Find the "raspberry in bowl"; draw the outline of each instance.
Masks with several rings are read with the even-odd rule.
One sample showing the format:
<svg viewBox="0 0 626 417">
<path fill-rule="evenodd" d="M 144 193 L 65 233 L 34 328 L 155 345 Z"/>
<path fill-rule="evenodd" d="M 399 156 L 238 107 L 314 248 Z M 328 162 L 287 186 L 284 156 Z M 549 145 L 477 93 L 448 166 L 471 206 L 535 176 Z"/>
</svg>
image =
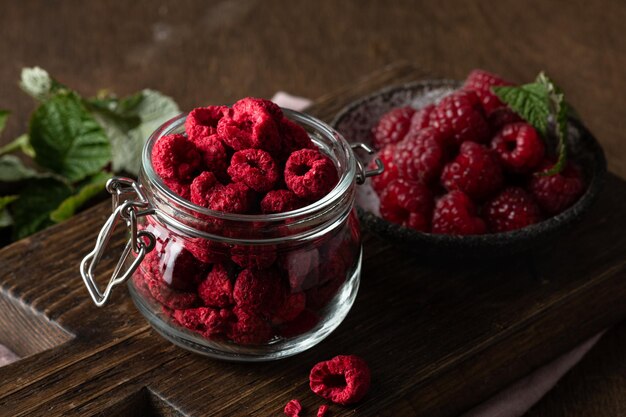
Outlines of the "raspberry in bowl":
<svg viewBox="0 0 626 417">
<path fill-rule="evenodd" d="M 100 234 L 96 248 L 82 263 L 81 272 L 96 305 L 104 304 L 112 286 L 129 279 L 128 287 L 137 308 L 160 334 L 179 346 L 215 358 L 240 361 L 266 361 L 291 356 L 315 345 L 331 333 L 345 317 L 353 304 L 359 286 L 362 250 L 358 216 L 354 207 L 357 184 L 370 174 L 356 158 L 350 145 L 328 125 L 308 115 L 280 108 L 270 101 L 246 97 L 230 107 L 218 106 L 199 108 L 170 120 L 154 132 L 145 145 L 139 181 L 115 178 L 107 185 L 114 198 L 114 212 Z M 131 238 L 106 291 L 102 294 L 95 285 L 90 271 L 104 249 L 112 224 L 123 219 L 131 230 Z"/>
<path fill-rule="evenodd" d="M 580 121 L 570 118 L 562 124 L 566 129 L 555 134 L 554 118 L 546 118 L 544 125 L 535 126 L 502 101 L 492 88 L 497 87 L 514 90 L 517 86 L 483 70 L 473 70 L 464 83 L 451 80 L 429 80 L 387 88 L 350 104 L 337 115 L 332 125 L 349 140 L 369 143 L 378 150 L 377 156 L 385 166 L 383 173 L 373 178 L 357 190 L 357 205 L 363 227 L 416 253 L 430 257 L 455 258 L 484 258 L 506 255 L 534 248 L 551 241 L 568 225 L 581 217 L 594 201 L 602 185 L 606 171 L 606 161 L 600 145 Z M 565 160 L 558 138 L 564 138 Z M 547 82 L 542 73 L 537 82 Z"/>
</svg>

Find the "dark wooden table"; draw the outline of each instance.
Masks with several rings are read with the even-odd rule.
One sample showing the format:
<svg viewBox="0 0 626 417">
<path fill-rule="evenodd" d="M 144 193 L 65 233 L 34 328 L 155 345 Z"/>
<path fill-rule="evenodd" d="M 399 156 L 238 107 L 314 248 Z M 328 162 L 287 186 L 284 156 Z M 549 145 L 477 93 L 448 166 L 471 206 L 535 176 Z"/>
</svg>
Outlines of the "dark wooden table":
<svg viewBox="0 0 626 417">
<path fill-rule="evenodd" d="M 280 2 L 276 1 L 204 2 L 155 2 L 146 0 L 133 2 L 27 1 L 2 3 L 0 7 L 0 57 L 0 108 L 10 108 L 14 113 L 2 143 L 25 130 L 33 102 L 15 86 L 22 66 L 38 64 L 87 95 L 104 86 L 123 94 L 148 86 L 172 95 L 185 109 L 203 102 L 228 102 L 245 95 L 269 96 L 279 89 L 315 98 L 344 85 L 390 62 L 403 59 L 434 75 L 461 78 L 473 67 L 482 67 L 505 75 L 515 81 L 528 80 L 543 68 L 562 86 L 579 113 L 605 147 L 611 171 L 626 177 L 626 97 L 622 92 L 626 90 L 626 40 L 621 25 L 626 19 L 626 4 L 619 2 L 548 2 L 542 1 L 426 2 Z M 626 327 L 620 326 L 610 331 L 589 356 L 529 413 L 534 416 L 617 416 L 624 415 L 626 383 L 624 378 Z M 50 337 L 57 342 L 67 336 L 53 332 Z"/>
</svg>

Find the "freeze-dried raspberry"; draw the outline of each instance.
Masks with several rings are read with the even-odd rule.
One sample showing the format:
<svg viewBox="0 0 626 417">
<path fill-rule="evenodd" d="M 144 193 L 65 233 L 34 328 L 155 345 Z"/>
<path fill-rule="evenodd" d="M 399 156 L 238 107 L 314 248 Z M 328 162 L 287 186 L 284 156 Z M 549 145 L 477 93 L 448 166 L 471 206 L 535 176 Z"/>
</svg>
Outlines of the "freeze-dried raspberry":
<svg viewBox="0 0 626 417">
<path fill-rule="evenodd" d="M 494 109 L 488 114 L 487 118 L 492 134 L 496 134 L 497 133 L 508 124 L 516 123 L 524 121 L 519 115 L 509 108 L 505 106 Z"/>
<path fill-rule="evenodd" d="M 431 104 L 421 109 L 416 111 L 411 118 L 409 132 L 414 132 L 424 128 L 428 127 L 430 122 L 430 113 L 435 109 L 435 105 Z"/>
<path fill-rule="evenodd" d="M 280 336 L 287 338 L 295 337 L 305 333 L 311 330 L 318 324 L 320 319 L 318 315 L 309 309 L 305 309 L 297 318 L 289 322 L 284 323 L 279 326 L 279 332 Z"/>
<path fill-rule="evenodd" d="M 281 287 L 280 276 L 276 270 L 272 269 L 258 270 L 245 269 L 240 272 L 234 285 L 233 296 L 235 303 L 240 307 L 248 311 L 259 313 L 267 317 L 271 317 L 273 313 L 282 300 L 282 291 Z"/>
<path fill-rule="evenodd" d="M 183 309 L 192 307 L 198 303 L 198 298 L 195 292 L 179 291 L 171 288 L 163 281 L 153 276 L 145 275 L 145 281 L 149 291 L 153 298 L 160 303 L 165 306 L 172 309 Z"/>
<path fill-rule="evenodd" d="M 514 173 L 527 173 L 533 170 L 542 162 L 545 152 L 545 146 L 543 141 L 533 127 L 526 123 L 516 123 L 507 125 L 492 139 L 491 146 L 499 157 L 504 168 Z"/>
<path fill-rule="evenodd" d="M 396 143 L 402 140 L 408 132 L 411 124 L 411 119 L 416 110 L 411 107 L 403 107 L 399 108 L 395 108 L 383 115 L 379 120 L 376 126 L 372 129 L 373 141 L 373 145 L 377 150 L 389 144 Z"/>
<path fill-rule="evenodd" d="M 211 135 L 213 136 L 203 137 L 196 141 L 196 146 L 202 157 L 205 166 L 207 170 L 213 172 L 219 180 L 225 183 L 230 182 L 227 172 L 229 162 L 229 158 L 227 150 L 222 141 L 218 135 Z"/>
<path fill-rule="evenodd" d="M 478 95 L 486 112 L 488 113 L 497 108 L 504 105 L 491 89 L 494 86 L 502 86 L 511 85 L 513 84 L 492 73 L 480 69 L 476 69 L 470 72 L 462 88 L 466 90 L 472 90 Z"/>
<path fill-rule="evenodd" d="M 317 417 L 326 417 L 329 408 L 326 404 L 319 406 L 317 413 Z"/>
<path fill-rule="evenodd" d="M 316 146 L 311 139 L 304 128 L 292 121 L 284 117 L 278 124 L 280 135 L 281 135 L 282 145 L 280 153 L 281 162 L 287 159 L 291 153 L 301 149 L 316 149 Z"/>
<path fill-rule="evenodd" d="M 218 124 L 218 132 L 225 144 L 236 150 L 241 150 L 251 148 L 263 149 L 272 152 L 277 152 L 280 148 L 280 137 L 273 112 L 274 110 L 269 108 L 265 108 L 261 105 L 254 105 L 250 102 L 238 106 L 239 102 L 233 105 L 233 109 L 226 115 L 222 118 Z"/>
<path fill-rule="evenodd" d="M 273 188 L 279 179 L 280 175 L 280 171 L 278 166 L 270 154 L 260 149 L 246 149 L 234 153 L 227 171 L 233 181 L 243 183 L 252 189 L 258 192 L 267 192 Z"/>
<path fill-rule="evenodd" d="M 302 411 L 302 407 L 299 400 L 295 399 L 291 399 L 286 405 L 284 409 L 284 412 L 285 416 L 290 417 L 300 417 L 300 412 Z"/>
<path fill-rule="evenodd" d="M 212 172 L 208 171 L 205 171 L 195 178 L 191 184 L 190 190 L 191 200 L 194 204 L 204 207 L 209 207 L 209 202 L 211 197 L 215 192 L 219 192 L 223 187 Z"/>
<path fill-rule="evenodd" d="M 361 400 L 368 392 L 370 385 L 371 376 L 369 368 L 366 362 L 360 357 L 353 355 L 339 355 L 330 360 L 318 363 L 312 369 L 309 376 L 310 388 L 316 394 L 335 403 L 346 405 L 355 403 Z"/>
<path fill-rule="evenodd" d="M 233 310 L 235 318 L 235 322 L 230 325 L 227 335 L 230 339 L 236 343 L 244 345 L 251 345 L 264 343 L 270 340 L 272 336 L 272 330 L 270 325 L 264 318 L 241 307 L 237 306 Z"/>
<path fill-rule="evenodd" d="M 208 307 L 199 307 L 190 309 L 178 309 L 174 311 L 173 316 L 174 320 L 180 325 L 188 329 L 198 333 L 207 338 L 214 338 L 225 333 L 230 315 L 227 309 L 215 309 Z"/>
<path fill-rule="evenodd" d="M 471 198 L 475 200 L 482 200 L 497 192 L 503 185 L 504 179 L 500 163 L 493 151 L 484 146 L 474 142 L 465 142 L 461 145 L 459 155 L 451 162 L 444 167 L 441 177 L 441 181 L 448 191 L 457 190 L 461 190 Z"/>
<path fill-rule="evenodd" d="M 505 189 L 497 196 L 485 204 L 483 208 L 483 216 L 491 232 L 497 233 L 516 230 L 541 221 L 541 211 L 531 195 L 521 188 L 515 187 L 510 187 Z"/>
<path fill-rule="evenodd" d="M 195 258 L 189 251 L 185 250 L 179 242 L 169 241 L 162 246 L 147 254 L 143 261 L 143 265 L 152 275 L 157 280 L 161 281 L 168 286 L 176 290 L 191 290 L 199 283 L 206 269 L 205 266 L 198 262 Z"/>
<path fill-rule="evenodd" d="M 318 280 L 319 251 L 313 247 L 301 250 L 291 250 L 284 254 L 281 263 L 288 276 L 289 284 L 292 291 L 297 292 L 308 289 L 317 284 Z"/>
<path fill-rule="evenodd" d="M 371 169 L 376 169 L 375 159 L 379 158 L 383 164 L 385 170 L 379 175 L 371 177 L 371 184 L 375 191 L 380 194 L 389 183 L 399 178 L 399 173 L 395 158 L 395 153 L 397 144 L 390 144 L 381 149 L 371 161 L 368 166 Z"/>
<path fill-rule="evenodd" d="M 228 107 L 224 106 L 209 106 L 196 108 L 189 112 L 185 121 L 185 130 L 189 139 L 194 142 L 198 142 L 200 139 L 208 137 L 216 133 L 219 120 L 228 112 Z"/>
<path fill-rule="evenodd" d="M 486 226 L 484 222 L 477 214 L 477 208 L 467 195 L 460 191 L 455 190 L 441 197 L 436 203 L 433 216 L 431 232 L 435 234 L 467 235 L 476 234 L 481 234 L 486 232 Z"/>
<path fill-rule="evenodd" d="M 336 184 L 338 180 L 337 169 L 331 160 L 326 156 L 317 150 L 309 149 L 302 149 L 291 154 L 286 163 L 284 174 L 285 180 L 287 187 L 295 193 L 298 197 L 309 200 L 318 200 L 329 192 Z"/>
<path fill-rule="evenodd" d="M 584 193 L 585 185 L 582 174 L 579 167 L 572 163 L 568 163 L 560 173 L 549 176 L 534 175 L 529 186 L 529 190 L 543 211 L 548 214 L 553 215 L 560 213 L 575 203 L 580 197 Z M 543 172 L 552 167 L 555 163 L 545 160 L 540 166 L 537 172 Z"/>
<path fill-rule="evenodd" d="M 438 177 L 444 165 L 445 152 L 441 145 L 441 134 L 436 129 L 430 128 L 425 128 L 420 130 L 411 132 L 396 146 L 395 159 L 400 178 L 418 181 L 427 184 Z"/>
<path fill-rule="evenodd" d="M 259 98 L 249 97 L 245 97 L 233 104 L 232 108 L 235 114 L 240 115 L 247 115 L 261 113 L 266 113 L 272 117 L 276 122 L 283 120 L 284 116 L 281 108 L 276 104 L 270 100 Z"/>
<path fill-rule="evenodd" d="M 185 199 L 188 200 L 191 198 L 190 183 L 180 181 L 176 179 L 163 179 L 164 184 L 172 191 L 176 194 Z"/>
<path fill-rule="evenodd" d="M 260 203 L 261 212 L 264 214 L 269 214 L 280 213 L 295 210 L 304 206 L 306 204 L 301 200 L 291 190 L 271 190 L 264 196 Z"/>
<path fill-rule="evenodd" d="M 486 142 L 489 138 L 490 130 L 480 101 L 473 91 L 457 91 L 443 98 L 430 115 L 430 125 L 440 131 L 444 138 L 450 138 L 453 144 L 459 145 L 465 141 Z"/>
<path fill-rule="evenodd" d="M 209 198 L 209 209 L 229 213 L 243 214 L 250 212 L 254 204 L 254 193 L 249 187 L 242 183 L 231 183 L 220 188 L 218 192 L 212 193 Z"/>
<path fill-rule="evenodd" d="M 185 246 L 190 253 L 197 259 L 202 262 L 208 264 L 221 263 L 226 261 L 230 258 L 229 247 L 222 243 L 208 239 L 200 238 L 190 238 L 185 241 Z"/>
<path fill-rule="evenodd" d="M 433 206 L 433 197 L 431 192 L 427 186 L 421 183 L 407 180 L 400 179 L 393 182 L 387 186 L 380 196 L 380 211 L 382 218 L 391 222 L 419 231 L 425 232 L 429 230 Z"/>
<path fill-rule="evenodd" d="M 277 322 L 280 323 L 294 320 L 304 311 L 306 303 L 306 295 L 302 292 L 298 292 L 294 293 L 291 293 L 284 296 L 282 305 L 278 308 L 273 318 L 273 322 Z"/>
<path fill-rule="evenodd" d="M 242 268 L 263 269 L 269 268 L 275 261 L 277 257 L 276 251 L 276 247 L 272 245 L 235 245 L 230 249 L 231 260 Z"/>
<path fill-rule="evenodd" d="M 215 264 L 205 279 L 198 287 L 198 294 L 206 306 L 213 307 L 219 307 L 223 308 L 231 305 L 234 303 L 233 294 L 233 286 L 231 281 L 233 273 L 231 269 L 221 264 Z"/>
<path fill-rule="evenodd" d="M 164 136 L 158 139 L 154 145 L 152 151 L 152 164 L 157 174 L 164 179 L 175 179 L 183 182 L 192 179 L 195 174 L 199 171 L 201 164 L 201 157 L 194 144 L 181 134 L 174 134 Z"/>
<path fill-rule="evenodd" d="M 336 255 L 335 255 L 320 265 L 319 280 L 319 285 L 310 288 L 306 290 L 307 300 L 307 307 L 315 309 L 320 309 L 330 302 L 334 298 L 338 291 L 345 282 L 348 272 L 348 260 Z"/>
</svg>

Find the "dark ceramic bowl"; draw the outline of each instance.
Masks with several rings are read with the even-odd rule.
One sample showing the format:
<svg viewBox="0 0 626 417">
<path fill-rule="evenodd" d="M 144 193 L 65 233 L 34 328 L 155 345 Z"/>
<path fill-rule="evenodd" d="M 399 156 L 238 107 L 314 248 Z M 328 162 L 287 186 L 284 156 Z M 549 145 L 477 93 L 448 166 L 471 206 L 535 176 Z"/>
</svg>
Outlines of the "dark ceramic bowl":
<svg viewBox="0 0 626 417">
<path fill-rule="evenodd" d="M 378 198 L 368 181 L 359 189 L 356 201 L 363 227 L 368 230 L 413 252 L 430 257 L 484 258 L 504 256 L 543 246 L 553 241 L 569 226 L 584 215 L 596 199 L 603 185 L 606 173 L 606 161 L 602 148 L 590 132 L 578 122 L 571 119 L 569 129 L 569 158 L 579 164 L 583 171 L 587 185 L 587 190 L 574 205 L 558 215 L 519 230 L 503 233 L 466 236 L 440 235 L 419 232 L 388 222 L 380 217 L 378 207 Z M 383 114 L 395 107 L 410 105 L 418 109 L 439 100 L 460 86 L 460 82 L 449 80 L 427 80 L 398 86 L 390 87 L 351 103 L 339 112 L 331 124 L 350 142 L 360 142 L 371 143 L 371 129 Z"/>
</svg>

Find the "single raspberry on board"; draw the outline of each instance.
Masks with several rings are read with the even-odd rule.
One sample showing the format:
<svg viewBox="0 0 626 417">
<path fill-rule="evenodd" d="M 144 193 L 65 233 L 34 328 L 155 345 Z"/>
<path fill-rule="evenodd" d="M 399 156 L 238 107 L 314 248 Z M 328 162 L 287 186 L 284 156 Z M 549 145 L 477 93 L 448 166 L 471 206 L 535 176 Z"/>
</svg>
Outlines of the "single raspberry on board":
<svg viewBox="0 0 626 417">
<path fill-rule="evenodd" d="M 505 86 L 513 84 L 492 73 L 478 69 L 474 69 L 468 76 L 462 88 L 466 90 L 473 90 L 478 96 L 486 112 L 488 113 L 499 107 L 504 105 L 491 89 L 494 86 Z"/>
<path fill-rule="evenodd" d="M 503 107 L 499 107 L 488 113 L 487 118 L 492 134 L 496 134 L 503 128 L 507 125 L 515 123 L 524 122 L 524 120 L 516 113 L 508 107 L 504 106 Z"/>
<path fill-rule="evenodd" d="M 445 186 L 448 191 L 457 190 L 462 191 L 474 200 L 481 200 L 486 198 L 498 191 L 502 187 L 504 180 L 501 165 L 497 156 L 489 148 L 474 142 L 464 142 L 460 148 L 460 152 L 453 161 L 445 165 L 441 177 L 441 183 Z"/>
<path fill-rule="evenodd" d="M 200 139 L 208 137 L 215 134 L 217 131 L 217 125 L 219 121 L 228 111 L 228 107 L 224 106 L 209 106 L 196 108 L 190 111 L 185 121 L 185 130 L 189 139 L 193 142 L 197 143 Z"/>
<path fill-rule="evenodd" d="M 215 264 L 212 269 L 208 274 L 205 280 L 201 282 L 197 289 L 199 297 L 200 297 L 206 306 L 223 308 L 234 304 L 232 279 L 234 274 L 232 268 L 229 268 L 222 264 Z"/>
<path fill-rule="evenodd" d="M 376 192 L 380 194 L 389 183 L 399 178 L 399 173 L 395 158 L 395 152 L 397 145 L 395 144 L 391 144 L 382 148 L 368 164 L 368 169 L 376 169 L 375 159 L 378 158 L 383 162 L 384 170 L 380 175 L 374 176 L 370 178 L 372 186 Z"/>
<path fill-rule="evenodd" d="M 251 148 L 264 149 L 271 153 L 279 150 L 281 145 L 280 137 L 276 122 L 277 115 L 275 114 L 277 106 L 268 101 L 262 101 L 268 103 L 267 106 L 259 103 L 258 99 L 249 98 L 241 100 L 233 105 L 233 108 L 219 121 L 217 130 L 224 143 L 235 150 L 241 150 Z"/>
<path fill-rule="evenodd" d="M 236 343 L 244 345 L 251 345 L 264 343 L 270 340 L 272 336 L 272 331 L 271 326 L 264 317 L 249 311 L 237 305 L 233 310 L 235 321 L 228 327 L 227 334 L 230 339 Z"/>
<path fill-rule="evenodd" d="M 483 220 L 477 214 L 477 208 L 467 195 L 460 191 L 456 190 L 450 192 L 439 199 L 436 203 L 433 216 L 432 225 L 432 233 L 437 234 L 467 235 L 476 234 L 482 234 L 486 232 L 486 226 Z"/>
<path fill-rule="evenodd" d="M 497 233 L 520 229 L 527 226 L 541 221 L 541 211 L 531 195 L 520 187 L 510 187 L 505 189 L 494 198 L 485 204 L 483 208 L 483 216 L 487 224 L 489 230 L 494 233 Z"/>
<path fill-rule="evenodd" d="M 236 304 L 247 311 L 258 313 L 266 317 L 271 317 L 276 309 L 282 303 L 282 292 L 280 274 L 274 269 L 257 270 L 245 269 L 238 274 L 233 291 L 233 297 Z"/>
<path fill-rule="evenodd" d="M 214 173 L 219 180 L 225 183 L 230 182 L 227 172 L 229 164 L 229 158 L 227 150 L 222 141 L 217 134 L 200 138 L 196 142 L 196 146 L 202 157 L 206 169 Z"/>
<path fill-rule="evenodd" d="M 430 115 L 435 108 L 435 104 L 430 104 L 418 110 L 411 117 L 409 132 L 413 132 L 428 127 L 430 122 Z"/>
<path fill-rule="evenodd" d="M 388 185 L 382 193 L 380 197 L 380 211 L 382 218 L 389 221 L 418 231 L 427 232 L 430 227 L 430 220 L 434 203 L 432 193 L 426 185 L 414 181 L 399 179 Z"/>
<path fill-rule="evenodd" d="M 174 311 L 173 316 L 174 320 L 183 327 L 198 333 L 207 338 L 213 338 L 225 333 L 230 315 L 227 309 L 215 309 L 208 307 L 199 307 L 188 309 L 178 309 Z"/>
<path fill-rule="evenodd" d="M 400 178 L 421 182 L 427 184 L 439 177 L 445 161 L 445 153 L 444 148 L 440 145 L 441 141 L 439 132 L 432 128 L 425 128 L 420 130 L 411 132 L 407 135 L 403 141 L 396 145 L 395 161 L 399 174 Z"/>
<path fill-rule="evenodd" d="M 221 191 L 223 188 L 222 184 L 218 181 L 215 175 L 209 171 L 205 171 L 195 178 L 191 184 L 190 191 L 191 201 L 197 205 L 208 208 L 211 196 L 215 193 Z"/>
<path fill-rule="evenodd" d="M 286 404 L 284 408 L 284 412 L 285 416 L 290 417 L 300 417 L 300 412 L 302 411 L 302 407 L 300 401 L 296 399 L 292 399 Z"/>
<path fill-rule="evenodd" d="M 269 214 L 280 213 L 295 210 L 304 206 L 304 202 L 290 190 L 278 189 L 280 190 L 271 190 L 264 196 L 260 203 L 261 212 L 264 214 Z"/>
<path fill-rule="evenodd" d="M 530 172 L 534 169 L 542 162 L 545 152 L 545 145 L 535 129 L 531 125 L 522 122 L 507 125 L 492 139 L 491 146 L 499 157 L 504 168 L 514 173 L 526 173 Z"/>
<path fill-rule="evenodd" d="M 546 214 L 553 215 L 560 213 L 575 203 L 585 191 L 585 184 L 582 173 L 579 167 L 573 163 L 568 163 L 560 173 L 549 176 L 534 175 L 529 185 L 529 190 L 533 195 L 541 208 Z M 548 161 L 544 161 L 536 172 L 543 172 L 552 167 L 555 163 Z"/>
<path fill-rule="evenodd" d="M 430 115 L 430 126 L 440 131 L 443 138 L 448 138 L 454 145 L 459 145 L 465 141 L 486 142 L 489 138 L 490 132 L 480 100 L 473 91 L 461 91 L 454 92 L 443 98 Z"/>
<path fill-rule="evenodd" d="M 211 193 L 209 197 L 209 209 L 229 213 L 243 214 L 250 212 L 254 206 L 255 198 L 254 192 L 249 187 L 242 183 L 231 183 L 219 188 L 219 192 Z"/>
<path fill-rule="evenodd" d="M 191 180 L 200 169 L 201 165 L 201 156 L 194 144 L 181 134 L 174 134 L 164 136 L 158 139 L 154 145 L 152 151 L 152 164 L 157 174 L 164 179 L 173 179 L 181 181 L 186 181 Z"/>
<path fill-rule="evenodd" d="M 376 149 L 380 149 L 389 144 L 396 143 L 402 140 L 408 132 L 411 124 L 411 119 L 416 110 L 411 107 L 403 107 L 399 108 L 395 108 L 383 115 L 379 120 L 376 126 L 372 128 L 373 141 L 373 145 Z"/>
<path fill-rule="evenodd" d="M 339 355 L 330 360 L 318 363 L 312 369 L 309 376 L 310 388 L 316 394 L 326 399 L 338 404 L 346 405 L 355 403 L 361 400 L 367 393 L 369 389 L 371 380 L 370 370 L 366 362 L 360 357 L 353 355 Z"/>
<path fill-rule="evenodd" d="M 299 197 L 308 200 L 317 200 L 327 194 L 337 184 L 338 178 L 337 170 L 334 164 L 328 157 L 317 150 L 309 149 L 302 149 L 291 154 L 286 163 L 284 174 L 286 186 Z"/>
<path fill-rule="evenodd" d="M 252 189 L 258 192 L 267 192 L 273 189 L 280 177 L 280 171 L 277 164 L 269 153 L 260 149 L 245 149 L 234 153 L 227 171 L 234 182 L 240 182 L 245 184 Z"/>
</svg>

